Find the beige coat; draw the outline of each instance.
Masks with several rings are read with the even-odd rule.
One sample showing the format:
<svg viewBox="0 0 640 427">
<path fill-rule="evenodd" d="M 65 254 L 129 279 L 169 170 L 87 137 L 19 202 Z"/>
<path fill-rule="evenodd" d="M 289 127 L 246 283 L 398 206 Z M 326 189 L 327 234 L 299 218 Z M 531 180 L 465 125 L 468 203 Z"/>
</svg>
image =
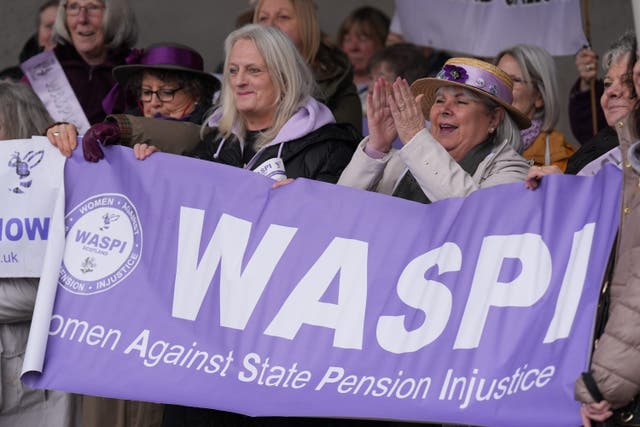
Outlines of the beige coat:
<svg viewBox="0 0 640 427">
<path fill-rule="evenodd" d="M 610 290 L 611 301 L 609 311 L 609 318 L 603 334 L 600 338 L 592 357 L 591 370 L 598 387 L 606 400 L 610 402 L 615 409 L 628 404 L 640 390 L 640 176 L 631 166 L 627 158 L 628 150 L 632 141 L 629 121 L 621 121 L 616 126 L 619 138 L 623 163 L 623 180 L 622 211 L 615 265 Z M 593 401 L 582 380 L 578 379 L 575 386 L 575 396 L 577 400 L 588 403 Z"/>
<path fill-rule="evenodd" d="M 505 142 L 497 147 L 481 162 L 473 176 L 464 171 L 460 166 L 433 137 L 427 129 L 418 132 L 401 150 L 393 150 L 381 159 L 373 159 L 363 151 L 368 138 L 364 139 L 356 150 L 351 161 L 340 177 L 338 184 L 388 194 L 392 194 L 397 184 L 408 168 L 429 200 L 435 201 L 451 197 L 463 197 L 478 189 L 501 184 L 523 181 L 529 171 L 529 164 Z"/>
</svg>

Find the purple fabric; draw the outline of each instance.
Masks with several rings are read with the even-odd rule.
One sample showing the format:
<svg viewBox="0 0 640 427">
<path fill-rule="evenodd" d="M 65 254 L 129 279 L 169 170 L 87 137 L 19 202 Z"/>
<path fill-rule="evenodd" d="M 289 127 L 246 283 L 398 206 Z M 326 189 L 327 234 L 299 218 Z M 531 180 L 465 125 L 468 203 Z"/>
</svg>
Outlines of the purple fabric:
<svg viewBox="0 0 640 427">
<path fill-rule="evenodd" d="M 313 98 L 309 97 L 306 101 L 283 126 L 273 140 L 263 148 L 271 146 L 285 143 L 309 134 L 314 131 L 327 124 L 336 122 L 331 111 L 323 104 Z M 209 127 L 217 127 L 222 117 L 222 113 L 221 109 L 217 109 L 211 115 L 207 121 Z M 251 169 L 260 156 L 261 150 L 247 163 L 247 168 Z M 237 134 L 236 129 L 233 131 Z"/>
<path fill-rule="evenodd" d="M 116 144 L 120 138 L 120 129 L 116 123 L 106 122 L 94 124 L 85 134 L 82 138 L 82 146 L 84 159 L 90 162 L 96 162 L 104 158 L 104 154 L 101 145 L 106 146 Z"/>
<path fill-rule="evenodd" d="M 529 128 L 520 131 L 522 142 L 522 152 L 529 148 L 536 139 L 540 133 L 541 128 L 542 124 L 542 119 L 533 119 Z"/>
<path fill-rule="evenodd" d="M 481 90 L 502 100 L 507 104 L 511 104 L 513 100 L 512 89 L 495 75 L 484 69 L 467 64 L 454 64 L 449 65 L 445 65 L 441 71 L 437 74 L 436 78 L 449 81 L 466 84 Z"/>
<path fill-rule="evenodd" d="M 386 155 L 389 154 L 378 150 L 374 148 L 369 145 L 368 141 L 366 142 L 364 146 L 363 151 L 370 157 L 374 159 L 382 159 Z"/>
<path fill-rule="evenodd" d="M 159 66 L 164 65 L 184 67 L 198 71 L 204 71 L 204 65 L 202 57 L 195 51 L 177 46 L 161 45 L 144 50 L 138 49 L 132 49 L 126 60 L 126 65 Z M 122 90 L 121 85 L 118 81 L 111 89 L 102 102 L 102 106 L 107 113 L 111 114 Z"/>
<path fill-rule="evenodd" d="M 497 426 L 568 426 L 580 423 L 572 391 L 575 378 L 587 367 L 592 327 L 601 280 L 618 221 L 620 171 L 606 166 L 597 177 L 548 176 L 534 193 L 518 183 L 476 191 L 466 198 L 455 198 L 425 205 L 369 192 L 301 179 L 274 191 L 271 180 L 246 170 L 159 152 L 143 162 L 135 160 L 130 149 L 116 146 L 104 150 L 108 160 L 90 165 L 76 151 L 66 164 L 67 248 L 55 304 L 43 375 L 24 375 L 27 385 L 103 396 L 214 408 L 255 415 L 354 417 L 428 421 Z M 508 292 L 479 322 L 473 320 L 478 308 L 497 293 Z M 555 315 L 567 316 L 573 303 L 576 308 L 565 335 L 551 325 Z M 464 380 L 472 391 L 469 404 L 459 390 Z M 299 316 L 306 320 L 300 328 L 285 333 Z M 202 304 L 185 304 L 179 297 L 202 298 Z M 186 270 L 198 270 L 198 278 L 184 281 Z M 516 284 L 526 276 L 531 279 L 523 289 Z M 475 347 L 468 333 L 479 332 Z M 291 297 L 305 302 L 288 306 Z M 538 286 L 541 293 L 527 291 L 529 286 Z M 514 239 L 522 245 L 507 244 L 504 239 Z M 261 282 L 265 291 L 253 295 Z M 109 266 L 111 275 L 98 274 Z"/>
<path fill-rule="evenodd" d="M 299 108 L 280 130 L 274 139 L 269 145 L 275 145 L 280 143 L 297 139 L 310 133 L 329 123 L 335 123 L 335 119 L 330 109 L 313 98 L 309 97 L 301 108 Z"/>
<path fill-rule="evenodd" d="M 189 49 L 181 48 L 177 46 L 158 46 L 144 50 L 138 62 L 127 62 L 128 64 L 151 65 L 171 65 L 184 67 L 199 71 L 203 71 L 203 59 L 198 53 Z"/>
</svg>

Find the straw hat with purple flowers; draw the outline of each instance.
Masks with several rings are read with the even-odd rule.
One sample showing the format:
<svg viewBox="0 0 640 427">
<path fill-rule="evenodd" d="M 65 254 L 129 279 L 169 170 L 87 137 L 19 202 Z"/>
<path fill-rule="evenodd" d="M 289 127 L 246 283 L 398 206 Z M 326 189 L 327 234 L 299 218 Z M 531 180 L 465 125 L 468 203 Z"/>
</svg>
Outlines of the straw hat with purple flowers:
<svg viewBox="0 0 640 427">
<path fill-rule="evenodd" d="M 411 86 L 414 95 L 424 94 L 421 106 L 425 117 L 429 118 L 429 112 L 435 100 L 437 89 L 446 86 L 455 86 L 465 88 L 480 95 L 486 96 L 504 107 L 520 129 L 527 129 L 531 124 L 529 119 L 512 105 L 513 97 L 512 93 L 513 83 L 508 75 L 497 67 L 487 62 L 472 58 L 457 57 L 449 59 L 435 78 L 423 78 L 415 81 Z"/>
</svg>

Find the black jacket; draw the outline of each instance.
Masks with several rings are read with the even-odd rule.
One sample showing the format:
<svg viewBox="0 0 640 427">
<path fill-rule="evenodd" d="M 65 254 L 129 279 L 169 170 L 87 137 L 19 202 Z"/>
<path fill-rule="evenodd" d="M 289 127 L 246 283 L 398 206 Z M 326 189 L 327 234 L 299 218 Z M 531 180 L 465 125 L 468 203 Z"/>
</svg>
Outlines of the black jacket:
<svg viewBox="0 0 640 427">
<path fill-rule="evenodd" d="M 593 137 L 587 142 L 582 145 L 568 160 L 567 167 L 564 173 L 575 175 L 588 164 L 619 145 L 618 135 L 613 127 L 607 126 L 601 130 L 598 134 Z"/>
<path fill-rule="evenodd" d="M 349 124 L 330 123 L 300 138 L 283 143 L 281 156 L 285 166 L 287 178 L 305 178 L 327 182 L 336 183 L 342 171 L 350 161 L 357 143 L 361 138 L 357 131 Z M 235 138 L 223 141 L 219 133 L 214 128 L 200 143 L 190 155 L 197 158 L 214 161 L 237 167 L 246 167 L 239 141 Z M 260 165 L 267 160 L 278 156 L 280 144 L 265 147 L 253 164 L 254 168 Z M 217 157 L 214 156 L 221 144 L 223 144 Z"/>
</svg>

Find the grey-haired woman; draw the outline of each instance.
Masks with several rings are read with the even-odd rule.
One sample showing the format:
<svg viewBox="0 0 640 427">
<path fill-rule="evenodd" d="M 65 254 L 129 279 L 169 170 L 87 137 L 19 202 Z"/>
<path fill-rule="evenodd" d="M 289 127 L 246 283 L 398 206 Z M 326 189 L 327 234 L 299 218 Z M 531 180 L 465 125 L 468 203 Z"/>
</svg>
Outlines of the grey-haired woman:
<svg viewBox="0 0 640 427">
<path fill-rule="evenodd" d="M 87 118 L 91 124 L 102 121 L 108 113 L 103 109 L 102 101 L 116 82 L 112 74 L 112 69 L 116 66 L 124 64 L 126 58 L 137 39 L 138 29 L 134 14 L 127 0 L 62 0 L 58 8 L 53 37 L 57 44 L 54 51 Z M 124 108 L 124 99 L 120 99 L 115 105 L 115 112 L 122 112 Z"/>
</svg>

